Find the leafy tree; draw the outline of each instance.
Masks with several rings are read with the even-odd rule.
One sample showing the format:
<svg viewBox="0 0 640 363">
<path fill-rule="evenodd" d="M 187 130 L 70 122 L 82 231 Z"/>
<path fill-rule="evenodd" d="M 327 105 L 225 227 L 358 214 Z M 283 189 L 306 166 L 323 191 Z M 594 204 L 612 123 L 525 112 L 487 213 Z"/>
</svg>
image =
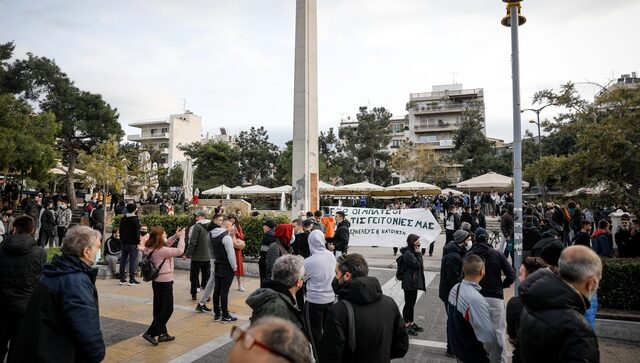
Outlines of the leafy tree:
<svg viewBox="0 0 640 363">
<path fill-rule="evenodd" d="M 51 168 L 55 166 L 57 153 L 55 146 L 55 135 L 58 128 L 54 115 L 50 113 L 35 114 L 32 109 L 25 101 L 17 99 L 12 94 L 0 94 L 0 169 L 5 173 L 16 173 L 37 180 L 44 180 Z"/>
<path fill-rule="evenodd" d="M 340 140 L 334 132 L 334 128 L 330 128 L 326 133 L 320 131 L 319 140 L 319 172 L 321 180 L 331 181 L 333 179 L 341 177 L 343 169 L 342 165 L 339 162 L 339 156 Z"/>
<path fill-rule="evenodd" d="M 640 213 L 640 153 L 635 151 L 640 149 L 640 128 L 637 123 L 640 118 L 640 88 L 619 88 L 602 92 L 594 102 L 586 101 L 580 97 L 572 83 L 567 83 L 561 87 L 560 91 L 546 90 L 537 93 L 533 100 L 540 102 L 552 102 L 565 110 L 549 126 L 552 135 L 557 132 L 571 131 L 576 134 L 575 144 L 566 155 L 549 155 L 527 168 L 525 172 L 540 182 L 554 182 L 567 191 L 583 187 L 594 187 L 599 185 L 604 187 L 603 197 L 610 203 L 625 205 Z"/>
<path fill-rule="evenodd" d="M 293 141 L 290 140 L 285 143 L 285 148 L 280 154 L 276 165 L 275 178 L 276 181 L 283 185 L 292 185 L 292 167 L 293 145 Z"/>
<path fill-rule="evenodd" d="M 391 131 L 388 123 L 392 115 L 383 107 L 374 108 L 370 111 L 365 107 L 360 107 L 357 117 L 358 123 L 357 127 L 341 129 L 338 136 L 344 141 L 339 150 L 339 155 L 336 160 L 348 174 L 343 174 L 344 182 L 359 182 L 366 178 L 373 183 L 385 185 L 389 183 L 391 174 L 387 165 L 390 159 L 390 155 L 387 148 L 391 140 Z"/>
<path fill-rule="evenodd" d="M 184 171 L 181 163 L 176 163 L 173 167 L 167 170 L 166 174 L 167 176 L 166 181 L 167 185 L 166 192 L 172 187 L 182 187 L 183 185 Z M 196 178 L 194 173 L 194 183 Z"/>
<path fill-rule="evenodd" d="M 111 138 L 96 145 L 91 149 L 91 153 L 87 153 L 83 151 L 79 154 L 78 159 L 81 168 L 87 172 L 81 176 L 85 185 L 94 185 L 103 186 L 105 191 L 112 187 L 117 193 L 121 191 L 125 185 L 123 175 L 125 177 L 130 160 L 121 158 L 118 141 L 115 137 Z"/>
<path fill-rule="evenodd" d="M 406 181 L 415 181 L 432 183 L 438 185 L 446 185 L 448 180 L 446 170 L 442 164 L 439 156 L 436 151 L 428 147 L 422 147 L 408 140 L 404 140 L 391 158 L 390 164 L 394 171 L 400 174 Z"/>
<path fill-rule="evenodd" d="M 80 153 L 91 153 L 91 147 L 112 137 L 119 141 L 124 134 L 118 120 L 118 111 L 104 101 L 100 95 L 79 90 L 64 72 L 63 73 L 53 60 L 27 53 L 27 59 L 18 59 L 10 64 L 3 60 L 0 84 L 0 93 L 11 93 L 38 104 L 40 110 L 54 114 L 59 126 L 56 137 L 58 149 L 62 154 L 64 164 L 68 166 L 69 175 L 73 176 Z M 8 54 L 12 54 L 13 47 L 11 42 L 0 47 L 1 58 L 7 59 Z M 67 191 L 70 196 L 76 195 L 72 177 L 67 177 Z M 75 198 L 71 198 L 71 203 L 74 208 L 76 204 Z"/>
<path fill-rule="evenodd" d="M 227 143 L 220 141 L 214 141 L 210 142 L 197 142 L 179 147 L 188 156 L 192 158 L 194 167 L 194 184 L 202 190 L 208 189 L 223 184 L 233 187 L 239 184 L 238 151 Z"/>
<path fill-rule="evenodd" d="M 499 158 L 496 154 L 495 147 L 495 143 L 487 139 L 482 132 L 483 129 L 484 119 L 479 107 L 473 106 L 465 110 L 461 119 L 462 124 L 454 138 L 454 152 L 452 156 L 452 160 L 462 164 L 462 178 L 467 179 L 484 174 L 491 171 L 500 172 L 510 175 L 511 173 L 507 167 L 503 162 L 505 158 Z"/>
<path fill-rule="evenodd" d="M 269 141 L 269 137 L 267 131 L 264 127 L 257 128 L 251 127 L 249 131 L 243 131 L 238 135 L 237 142 L 237 146 L 239 150 L 239 171 L 242 180 L 254 184 L 259 184 L 264 179 L 270 178 L 273 172 L 279 154 L 278 147 Z"/>
</svg>

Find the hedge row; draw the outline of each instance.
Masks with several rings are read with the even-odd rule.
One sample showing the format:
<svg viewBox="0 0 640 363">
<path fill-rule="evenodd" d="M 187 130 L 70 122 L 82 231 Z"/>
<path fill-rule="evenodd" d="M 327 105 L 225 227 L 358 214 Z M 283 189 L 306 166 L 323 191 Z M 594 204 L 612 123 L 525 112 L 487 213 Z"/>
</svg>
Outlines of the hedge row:
<svg viewBox="0 0 640 363">
<path fill-rule="evenodd" d="M 603 258 L 603 276 L 599 286 L 598 297 L 600 307 L 604 308 L 619 309 L 635 311 L 640 311 L 640 289 L 636 286 L 640 281 L 640 259 L 636 258 L 632 259 L 608 258 Z"/>
<path fill-rule="evenodd" d="M 259 254 L 261 241 L 263 233 L 262 226 L 266 218 L 274 219 L 277 223 L 290 223 L 290 219 L 284 215 L 263 214 L 257 217 L 244 217 L 239 221 L 245 233 L 245 238 L 246 246 L 243 252 L 244 256 L 252 256 L 257 257 Z M 178 227 L 186 227 L 191 225 L 193 216 L 187 214 L 183 214 L 170 216 L 170 215 L 149 214 L 140 216 L 140 223 L 148 226 L 149 229 L 155 226 L 161 226 L 165 228 L 168 236 L 173 235 Z M 123 216 L 119 215 L 114 218 L 112 228 L 117 229 Z"/>
</svg>

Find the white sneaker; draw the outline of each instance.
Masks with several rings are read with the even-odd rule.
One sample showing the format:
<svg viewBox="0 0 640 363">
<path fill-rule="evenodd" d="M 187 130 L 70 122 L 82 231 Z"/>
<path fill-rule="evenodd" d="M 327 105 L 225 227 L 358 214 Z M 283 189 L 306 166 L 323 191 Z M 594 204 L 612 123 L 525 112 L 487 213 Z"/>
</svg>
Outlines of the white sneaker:
<svg viewBox="0 0 640 363">
<path fill-rule="evenodd" d="M 243 292 L 246 290 L 241 286 L 238 288 L 238 291 Z"/>
<path fill-rule="evenodd" d="M 199 288 L 197 288 L 197 292 L 200 292 L 202 290 Z"/>
</svg>

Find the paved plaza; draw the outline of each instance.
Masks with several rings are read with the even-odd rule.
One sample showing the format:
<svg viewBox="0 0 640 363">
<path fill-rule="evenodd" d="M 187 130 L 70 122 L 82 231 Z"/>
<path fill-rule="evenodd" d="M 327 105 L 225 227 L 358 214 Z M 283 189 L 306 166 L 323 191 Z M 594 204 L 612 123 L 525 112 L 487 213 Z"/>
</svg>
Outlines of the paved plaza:
<svg viewBox="0 0 640 363">
<path fill-rule="evenodd" d="M 228 335 L 232 324 L 213 323 L 211 315 L 194 311 L 195 303 L 189 295 L 189 280 L 188 271 L 175 271 L 174 297 L 175 309 L 168 326 L 169 333 L 176 336 L 176 341 L 169 343 L 162 343 L 155 347 L 146 342 L 141 336 L 152 320 L 152 295 L 151 284 L 145 283 L 138 286 L 119 286 L 116 279 L 96 281 L 99 292 L 102 329 L 108 346 L 105 362 L 224 362 L 231 345 Z M 438 297 L 439 269 L 442 245 L 439 240 L 433 257 L 425 256 L 426 278 L 428 285 L 426 293 L 420 294 L 416 306 L 416 322 L 425 329 L 416 337 L 411 337 L 409 350 L 405 357 L 393 362 L 456 362 L 444 355 L 446 344 L 445 334 L 446 318 L 443 305 Z M 370 274 L 379 279 L 385 293 L 391 296 L 402 308 L 403 298 L 399 283 L 395 281 L 395 266 L 389 267 L 395 259 L 390 248 L 354 248 L 350 252 L 364 254 L 371 265 Z M 237 325 L 247 325 L 251 310 L 244 302 L 248 295 L 258 287 L 258 278 L 246 277 L 243 281 L 245 292 L 237 291 L 235 280 L 230 293 L 230 311 L 239 318 Z M 640 354 L 640 347 L 620 342 L 600 340 L 601 362 L 635 362 Z M 511 297 L 513 288 L 506 293 Z"/>
</svg>

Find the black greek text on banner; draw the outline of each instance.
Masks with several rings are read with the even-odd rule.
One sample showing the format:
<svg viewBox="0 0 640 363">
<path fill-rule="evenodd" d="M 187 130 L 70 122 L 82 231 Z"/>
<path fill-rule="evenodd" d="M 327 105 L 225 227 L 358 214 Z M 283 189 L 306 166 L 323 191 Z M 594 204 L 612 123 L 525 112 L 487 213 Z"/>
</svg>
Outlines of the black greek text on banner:
<svg viewBox="0 0 640 363">
<path fill-rule="evenodd" d="M 334 217 L 336 211 L 343 211 L 347 220 L 351 223 L 350 230 L 349 246 L 369 246 L 392 247 L 405 247 L 408 234 L 419 235 L 422 243 L 429 243 L 437 238 L 441 232 L 441 227 L 430 211 L 422 208 L 389 210 L 385 209 L 338 207 L 329 207 Z"/>
</svg>

